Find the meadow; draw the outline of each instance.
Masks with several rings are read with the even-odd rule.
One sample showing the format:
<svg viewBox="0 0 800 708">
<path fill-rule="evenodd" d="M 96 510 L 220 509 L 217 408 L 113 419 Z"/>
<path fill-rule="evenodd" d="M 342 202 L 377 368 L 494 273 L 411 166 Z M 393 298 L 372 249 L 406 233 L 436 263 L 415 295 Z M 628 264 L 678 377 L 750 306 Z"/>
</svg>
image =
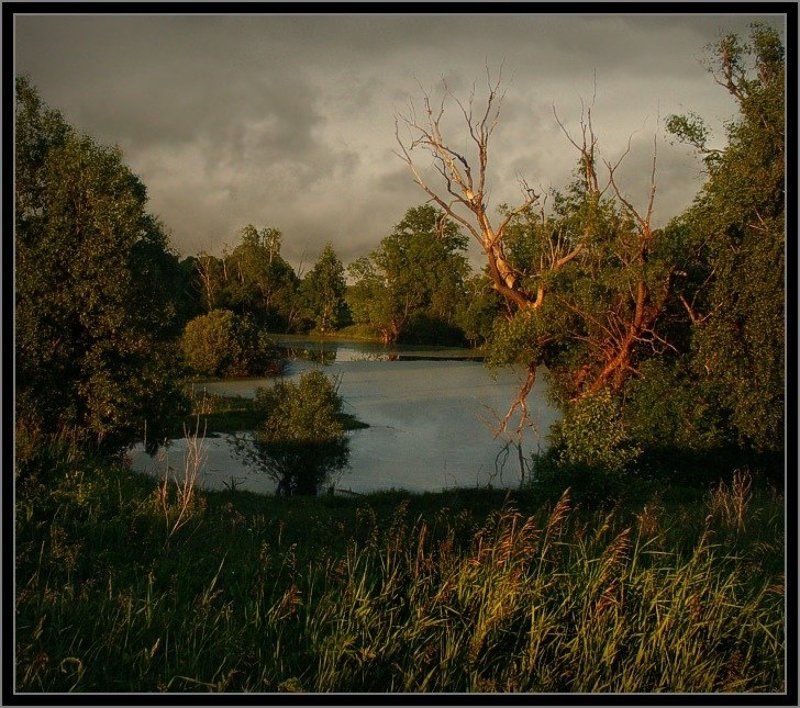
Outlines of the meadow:
<svg viewBox="0 0 800 708">
<path fill-rule="evenodd" d="M 633 480 L 602 495 L 603 484 L 564 486 L 546 480 L 521 490 L 461 489 L 420 495 L 392 492 L 354 498 L 337 496 L 273 498 L 238 491 L 205 492 L 180 484 L 167 486 L 106 461 L 85 456 L 62 441 L 22 469 L 17 494 L 17 691 L 293 691 L 778 692 L 784 689 L 784 601 L 783 494 L 771 484 L 742 473 L 705 488 Z"/>
</svg>

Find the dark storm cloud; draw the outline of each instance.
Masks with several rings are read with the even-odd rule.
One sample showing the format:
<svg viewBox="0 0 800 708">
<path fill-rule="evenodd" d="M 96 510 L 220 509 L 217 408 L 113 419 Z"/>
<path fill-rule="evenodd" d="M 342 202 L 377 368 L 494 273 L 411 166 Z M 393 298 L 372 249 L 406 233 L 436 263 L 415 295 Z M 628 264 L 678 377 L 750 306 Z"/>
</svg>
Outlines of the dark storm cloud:
<svg viewBox="0 0 800 708">
<path fill-rule="evenodd" d="M 727 30 L 745 31 L 752 18 L 740 16 L 506 16 L 313 16 L 140 17 L 44 16 L 18 17 L 16 29 L 16 71 L 29 74 L 48 102 L 62 110 L 70 121 L 107 143 L 118 143 L 149 189 L 152 208 L 171 229 L 175 246 L 185 254 L 203 249 L 219 252 L 246 222 L 283 228 L 287 255 L 294 262 L 313 259 L 326 241 L 332 241 L 346 261 L 370 250 L 410 206 L 425 199 L 393 153 L 394 113 L 419 93 L 417 82 L 431 86 L 444 75 L 453 91 L 466 92 L 477 77 L 482 82 L 487 62 L 495 67 L 504 59 L 508 93 L 493 149 L 493 201 L 515 200 L 519 175 L 542 187 L 559 186 L 567 180 L 577 158 L 553 119 L 554 103 L 572 130 L 580 111 L 580 98 L 592 95 L 594 71 L 597 77 L 596 123 L 604 156 L 618 156 L 632 134 L 633 148 L 620 181 L 635 199 L 643 194 L 657 118 L 694 109 L 718 128 L 734 111 L 729 98 L 712 83 L 700 61 L 705 46 Z M 698 165 L 684 148 L 659 145 L 659 216 L 664 219 L 685 207 L 698 187 Z"/>
</svg>

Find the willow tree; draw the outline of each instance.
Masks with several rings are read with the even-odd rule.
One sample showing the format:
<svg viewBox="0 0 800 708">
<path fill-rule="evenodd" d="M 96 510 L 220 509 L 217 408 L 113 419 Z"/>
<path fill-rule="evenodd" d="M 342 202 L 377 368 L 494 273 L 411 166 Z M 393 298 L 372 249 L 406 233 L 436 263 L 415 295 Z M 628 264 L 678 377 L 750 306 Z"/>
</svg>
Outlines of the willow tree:
<svg viewBox="0 0 800 708">
<path fill-rule="evenodd" d="M 601 159 L 592 120 L 592 104 L 582 109 L 578 135 L 572 135 L 556 114 L 555 119 L 578 156 L 577 180 L 565 191 L 551 193 L 552 203 L 522 182 L 522 198 L 517 206 L 490 205 L 488 175 L 491 139 L 500 121 L 502 101 L 501 76 L 494 79 L 487 73 L 487 94 L 479 109 L 474 88 L 464 103 L 444 85 L 441 101 L 435 104 L 429 94 L 423 93 L 421 106 L 411 105 L 409 112 L 396 117 L 397 153 L 410 168 L 414 180 L 443 211 L 477 241 L 486 259 L 486 270 L 493 287 L 506 303 L 509 314 L 495 336 L 495 358 L 521 362 L 527 367 L 527 377 L 499 429 L 503 430 L 517 410 L 521 412 L 520 428 L 527 420 L 526 398 L 534 384 L 539 367 L 544 364 L 555 372 L 556 392 L 566 405 L 606 390 L 619 391 L 635 372 L 642 352 L 669 346 L 657 329 L 669 300 L 676 263 L 664 246 L 663 231 L 652 226 L 656 189 L 656 159 L 655 140 L 651 168 L 645 178 L 645 205 L 639 206 L 619 188 L 618 173 L 631 144 L 616 161 Z M 458 135 L 446 136 L 443 121 L 447 107 L 455 105 L 466 129 L 468 150 L 456 150 Z M 434 179 L 428 179 L 418 163 L 421 152 L 433 160 Z"/>
</svg>

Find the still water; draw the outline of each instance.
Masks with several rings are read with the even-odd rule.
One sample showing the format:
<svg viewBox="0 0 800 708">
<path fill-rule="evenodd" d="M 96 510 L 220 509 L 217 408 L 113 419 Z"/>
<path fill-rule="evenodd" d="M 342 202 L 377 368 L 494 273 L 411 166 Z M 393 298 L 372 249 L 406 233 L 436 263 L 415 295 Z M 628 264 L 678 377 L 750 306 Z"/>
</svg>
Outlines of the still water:
<svg viewBox="0 0 800 708">
<path fill-rule="evenodd" d="M 349 466 L 334 479 L 337 491 L 362 493 L 399 488 L 413 492 L 436 491 L 451 487 L 493 486 L 515 486 L 519 481 L 519 464 L 515 453 L 502 465 L 504 442 L 494 439 L 490 429 L 498 414 L 504 415 L 520 383 L 520 376 L 509 368 L 489 372 L 480 361 L 457 359 L 460 351 L 417 347 L 394 347 L 391 351 L 377 345 L 302 342 L 294 338 L 291 343 L 294 352 L 313 350 L 311 359 L 292 359 L 283 376 L 291 379 L 312 368 L 321 368 L 327 375 L 338 379 L 345 410 L 371 427 L 349 432 Z M 206 438 L 204 445 L 205 459 L 200 483 L 208 489 L 224 489 L 234 478 L 237 488 L 260 493 L 274 493 L 276 483 L 258 470 L 251 469 L 236 456 L 228 435 Z M 186 443 L 179 438 L 151 458 L 139 446 L 131 452 L 132 467 L 138 471 L 161 475 L 167 465 L 182 470 Z M 539 440 L 541 444 L 557 414 L 546 404 L 541 377 L 529 397 L 529 408 L 536 427 L 527 434 L 525 448 L 535 448 Z M 224 380 L 204 385 L 209 393 L 253 397 L 258 386 L 269 386 L 274 379 Z"/>
</svg>

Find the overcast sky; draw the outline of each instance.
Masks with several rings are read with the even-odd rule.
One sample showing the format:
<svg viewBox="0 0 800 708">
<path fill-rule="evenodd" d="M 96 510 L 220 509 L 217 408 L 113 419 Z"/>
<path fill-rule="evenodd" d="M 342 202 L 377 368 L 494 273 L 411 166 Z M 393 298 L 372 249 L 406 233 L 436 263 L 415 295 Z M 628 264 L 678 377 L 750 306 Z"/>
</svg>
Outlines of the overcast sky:
<svg viewBox="0 0 800 708">
<path fill-rule="evenodd" d="M 464 96 L 475 78 L 481 90 L 486 64 L 496 68 L 504 60 L 507 94 L 491 153 L 491 203 L 517 200 L 519 176 L 540 188 L 563 186 L 578 157 L 557 128 L 552 107 L 573 127 L 580 115 L 580 97 L 590 99 L 595 71 L 598 93 L 593 116 L 603 155 L 617 156 L 633 133 L 633 150 L 624 167 L 624 183 L 634 201 L 646 199 L 650 151 L 659 116 L 691 110 L 705 117 L 718 132 L 735 107 L 703 67 L 704 47 L 727 31 L 745 32 L 753 16 L 578 16 L 528 15 L 432 16 L 16 16 L 16 73 L 27 73 L 48 103 L 62 110 L 69 122 L 106 143 L 120 145 L 128 162 L 148 187 L 151 210 L 160 216 L 171 233 L 173 245 L 183 256 L 204 249 L 216 253 L 237 241 L 236 232 L 247 223 L 279 227 L 284 232 L 284 254 L 294 263 L 313 260 L 326 241 L 331 241 L 346 263 L 372 249 L 410 207 L 425 199 L 394 151 L 394 113 L 420 94 L 419 83 L 433 90 L 443 74 L 454 91 Z M 702 180 L 697 162 L 685 147 L 659 144 L 657 218 L 665 219 L 687 206 Z M 454 123 L 456 145 L 465 145 L 461 127 Z M 761 18 L 782 29 L 782 18 Z"/>
</svg>

